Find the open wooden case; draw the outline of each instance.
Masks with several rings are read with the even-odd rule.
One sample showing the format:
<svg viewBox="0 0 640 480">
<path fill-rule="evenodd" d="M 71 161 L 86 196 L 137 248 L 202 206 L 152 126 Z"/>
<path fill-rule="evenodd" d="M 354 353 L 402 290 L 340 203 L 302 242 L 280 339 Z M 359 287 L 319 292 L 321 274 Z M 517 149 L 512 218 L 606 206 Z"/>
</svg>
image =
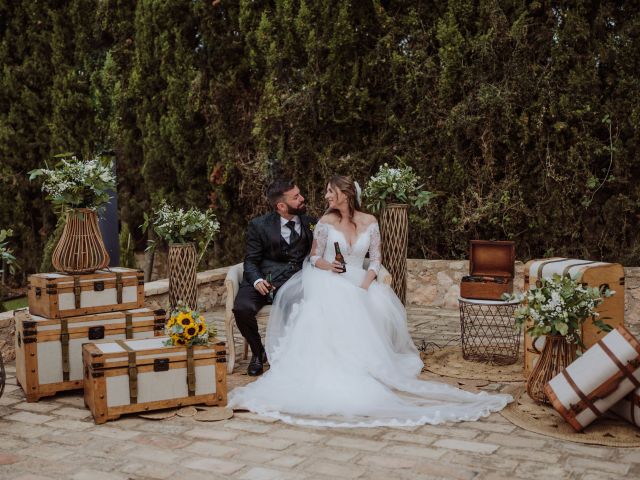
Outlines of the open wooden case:
<svg viewBox="0 0 640 480">
<path fill-rule="evenodd" d="M 496 241 L 472 240 L 470 244 L 469 263 L 469 275 L 462 278 L 460 288 L 460 297 L 481 300 L 501 300 L 504 293 L 512 294 L 513 290 L 513 283 L 515 271 L 515 243 L 511 241 Z"/>
</svg>

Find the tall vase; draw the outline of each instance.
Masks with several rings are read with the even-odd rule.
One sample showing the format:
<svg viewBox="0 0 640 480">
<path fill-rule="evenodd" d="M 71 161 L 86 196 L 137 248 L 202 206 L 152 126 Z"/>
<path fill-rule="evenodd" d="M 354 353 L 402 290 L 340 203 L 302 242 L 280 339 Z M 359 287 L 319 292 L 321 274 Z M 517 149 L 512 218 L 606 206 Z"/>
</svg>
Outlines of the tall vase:
<svg viewBox="0 0 640 480">
<path fill-rule="evenodd" d="M 73 274 L 87 274 L 106 267 L 110 259 L 104 244 L 101 232 L 98 227 L 97 214 L 95 210 L 84 208 L 80 209 L 72 209 L 67 211 L 64 229 L 60 239 L 54 250 L 52 257 L 52 264 L 56 270 Z"/>
<path fill-rule="evenodd" d="M 381 221 L 382 253 L 382 262 L 392 276 L 392 282 L 391 286 L 404 305 L 406 301 L 407 248 L 408 244 L 408 204 L 389 204 L 382 210 Z"/>
<path fill-rule="evenodd" d="M 560 335 L 547 335 L 545 339 L 544 347 L 539 357 L 537 362 L 527 380 L 526 385 L 527 392 L 532 399 L 538 403 L 542 403 L 551 404 L 544 393 L 544 387 L 548 382 L 576 359 L 576 344 L 567 342 L 565 337 Z"/>
<path fill-rule="evenodd" d="M 194 243 L 183 243 L 181 244 L 170 244 L 168 258 L 169 292 L 169 300 L 171 312 L 181 302 L 191 309 L 197 309 L 197 265 L 198 261 L 196 249 Z"/>
</svg>

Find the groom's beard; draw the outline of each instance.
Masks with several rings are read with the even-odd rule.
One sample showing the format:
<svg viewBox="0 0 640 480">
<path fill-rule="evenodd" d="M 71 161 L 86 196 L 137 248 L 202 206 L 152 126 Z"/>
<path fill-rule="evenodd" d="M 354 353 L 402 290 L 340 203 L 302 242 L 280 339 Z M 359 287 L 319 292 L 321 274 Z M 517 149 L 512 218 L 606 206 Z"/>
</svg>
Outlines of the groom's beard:
<svg viewBox="0 0 640 480">
<path fill-rule="evenodd" d="M 306 213 L 306 205 L 304 204 L 297 208 L 291 207 L 291 206 L 287 204 L 287 210 L 288 214 L 293 215 L 301 215 L 305 213 Z"/>
</svg>

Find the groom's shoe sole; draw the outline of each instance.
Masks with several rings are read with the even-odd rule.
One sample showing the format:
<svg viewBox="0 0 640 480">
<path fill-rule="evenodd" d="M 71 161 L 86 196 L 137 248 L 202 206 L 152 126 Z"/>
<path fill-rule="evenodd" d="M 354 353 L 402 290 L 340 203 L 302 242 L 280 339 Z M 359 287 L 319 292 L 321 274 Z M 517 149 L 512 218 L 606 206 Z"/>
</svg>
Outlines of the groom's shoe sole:
<svg viewBox="0 0 640 480">
<path fill-rule="evenodd" d="M 262 374 L 264 370 L 262 364 L 259 368 L 253 369 L 250 367 L 248 368 L 247 373 L 250 376 L 258 376 Z"/>
</svg>

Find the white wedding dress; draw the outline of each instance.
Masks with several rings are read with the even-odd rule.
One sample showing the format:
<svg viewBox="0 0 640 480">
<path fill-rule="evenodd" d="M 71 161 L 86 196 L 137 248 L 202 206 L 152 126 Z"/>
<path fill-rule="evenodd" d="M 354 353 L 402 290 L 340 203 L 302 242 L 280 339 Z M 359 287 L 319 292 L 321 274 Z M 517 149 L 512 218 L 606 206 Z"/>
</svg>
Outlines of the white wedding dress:
<svg viewBox="0 0 640 480">
<path fill-rule="evenodd" d="M 374 281 L 367 290 L 359 288 L 367 272 L 362 267 L 366 254 L 370 254 L 370 268 L 377 272 L 380 266 L 380 234 L 377 222 L 372 224 L 350 246 L 343 234 L 332 225 L 317 223 L 310 261 L 282 287 L 276 296 L 267 328 L 266 346 L 270 369 L 254 383 L 234 389 L 229 396 L 229 406 L 238 409 L 246 409 L 263 416 L 276 418 L 290 424 L 336 427 L 412 426 L 450 421 L 473 421 L 500 410 L 512 400 L 511 396 L 467 392 L 443 383 L 417 380 L 424 365 L 407 329 L 405 308 L 388 285 Z M 335 259 L 334 242 L 338 242 L 347 264 L 347 273 L 339 274 L 316 268 L 312 265 L 319 257 L 331 262 Z"/>
</svg>

